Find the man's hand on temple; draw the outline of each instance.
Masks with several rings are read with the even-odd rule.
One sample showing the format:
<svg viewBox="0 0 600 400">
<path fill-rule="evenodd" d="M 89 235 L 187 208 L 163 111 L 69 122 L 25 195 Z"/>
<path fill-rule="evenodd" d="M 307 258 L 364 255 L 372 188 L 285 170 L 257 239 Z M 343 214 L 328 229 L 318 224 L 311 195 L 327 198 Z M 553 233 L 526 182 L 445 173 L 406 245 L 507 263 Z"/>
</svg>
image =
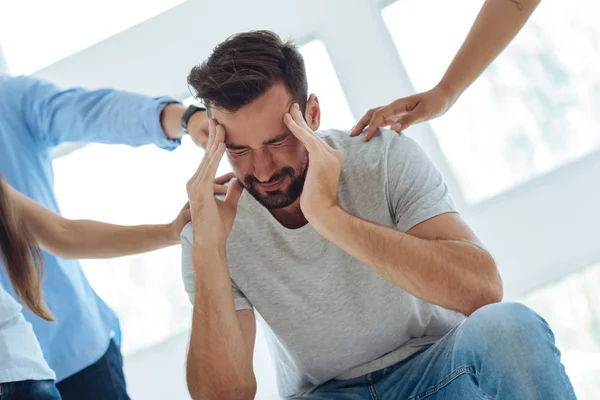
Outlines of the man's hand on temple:
<svg viewBox="0 0 600 400">
<path fill-rule="evenodd" d="M 226 240 L 231 230 L 235 216 L 238 201 L 243 189 L 236 179 L 230 184 L 223 201 L 215 198 L 214 193 L 214 186 L 216 172 L 225 150 L 224 140 L 225 134 L 225 128 L 213 119 L 209 122 L 209 133 L 206 151 L 198 169 L 188 182 L 187 187 L 192 222 L 194 229 L 195 242 L 202 247 L 213 247 L 220 248 L 225 246 Z"/>
<path fill-rule="evenodd" d="M 293 104 L 284 117 L 284 122 L 290 130 L 305 146 L 309 154 L 309 165 L 303 191 L 300 200 L 301 209 L 305 217 L 309 222 L 314 223 L 332 208 L 338 205 L 338 199 L 337 195 L 339 179 L 343 163 L 343 158 L 340 152 L 332 148 L 320 138 L 306 123 L 297 104 Z"/>
</svg>

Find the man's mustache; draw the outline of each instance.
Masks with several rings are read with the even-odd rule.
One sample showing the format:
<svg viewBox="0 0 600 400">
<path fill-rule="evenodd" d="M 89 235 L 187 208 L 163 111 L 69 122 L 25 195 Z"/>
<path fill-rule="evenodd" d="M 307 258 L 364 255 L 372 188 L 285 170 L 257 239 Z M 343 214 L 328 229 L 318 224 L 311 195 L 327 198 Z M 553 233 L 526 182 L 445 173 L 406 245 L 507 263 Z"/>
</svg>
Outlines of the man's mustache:
<svg viewBox="0 0 600 400">
<path fill-rule="evenodd" d="M 244 178 L 248 186 L 254 183 L 261 184 L 268 184 L 276 182 L 287 176 L 294 176 L 295 172 L 292 168 L 286 167 L 281 171 L 271 176 L 271 177 L 267 182 L 263 182 L 259 180 L 253 175 L 248 175 Z"/>
</svg>

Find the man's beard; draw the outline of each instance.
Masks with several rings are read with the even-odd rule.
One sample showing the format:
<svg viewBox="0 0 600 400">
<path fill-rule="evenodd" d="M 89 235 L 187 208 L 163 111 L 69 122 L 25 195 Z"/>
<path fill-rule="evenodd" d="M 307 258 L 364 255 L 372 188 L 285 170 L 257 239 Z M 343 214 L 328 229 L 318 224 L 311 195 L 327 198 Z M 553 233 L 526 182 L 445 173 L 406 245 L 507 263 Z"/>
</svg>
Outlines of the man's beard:
<svg viewBox="0 0 600 400">
<path fill-rule="evenodd" d="M 292 167 L 286 167 L 274 174 L 268 181 L 262 183 L 272 183 L 288 177 L 292 179 L 286 190 L 281 190 L 269 191 L 263 194 L 265 191 L 259 187 L 259 181 L 254 175 L 247 175 L 244 179 L 244 185 L 247 191 L 260 203 L 267 209 L 279 209 L 287 207 L 293 204 L 300 196 L 302 192 L 306 176 L 308 161 L 308 157 L 306 157 L 297 173 Z"/>
</svg>

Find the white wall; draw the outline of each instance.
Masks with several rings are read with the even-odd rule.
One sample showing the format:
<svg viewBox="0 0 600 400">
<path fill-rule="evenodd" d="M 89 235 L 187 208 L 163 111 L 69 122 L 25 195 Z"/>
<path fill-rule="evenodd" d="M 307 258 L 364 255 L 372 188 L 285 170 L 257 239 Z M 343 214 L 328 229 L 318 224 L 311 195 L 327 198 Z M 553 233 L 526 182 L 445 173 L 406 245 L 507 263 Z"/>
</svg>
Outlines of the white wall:
<svg viewBox="0 0 600 400">
<path fill-rule="evenodd" d="M 380 14 L 381 4 L 373 0 L 347 0 L 343 2 L 316 0 L 272 0 L 231 1 L 190 1 L 131 29 L 68 58 L 37 73 L 64 85 L 111 86 L 155 95 L 168 94 L 182 98 L 188 95 L 185 79 L 190 68 L 208 55 L 213 46 L 233 32 L 251 29 L 271 29 L 283 35 L 292 35 L 302 42 L 317 37 L 325 43 L 353 113 L 357 116 L 372 107 L 412 92 L 410 83 Z M 412 129 L 411 135 L 420 142 L 444 174 L 462 212 L 497 258 L 505 284 L 507 298 L 513 298 L 542 284 L 600 261 L 597 228 L 600 224 L 600 151 L 474 206 L 464 203 L 455 179 L 429 126 L 424 124 Z M 145 400 L 187 398 L 182 367 L 188 338 L 185 332 L 162 344 L 127 358 L 126 371 L 132 398 Z"/>
<path fill-rule="evenodd" d="M 9 74 L 10 71 L 9 71 L 3 51 L 1 45 L 0 46 L 0 75 L 5 74 Z"/>
<path fill-rule="evenodd" d="M 176 335 L 164 342 L 124 359 L 124 364 L 129 396 L 134 400 L 140 399 L 162 399 L 166 400 L 189 399 L 185 378 L 185 369 L 184 364 L 189 340 L 187 332 Z"/>
<path fill-rule="evenodd" d="M 166 399 L 171 400 L 190 399 L 185 382 L 185 364 L 187 351 L 189 343 L 189 330 L 176 335 L 164 342 L 125 358 L 124 363 L 129 395 L 133 400 L 142 399 Z M 256 399 L 263 400 L 278 399 L 275 375 L 271 365 L 271 361 L 260 325 L 257 325 L 257 340 L 255 347 L 254 367 L 258 388 Z"/>
</svg>

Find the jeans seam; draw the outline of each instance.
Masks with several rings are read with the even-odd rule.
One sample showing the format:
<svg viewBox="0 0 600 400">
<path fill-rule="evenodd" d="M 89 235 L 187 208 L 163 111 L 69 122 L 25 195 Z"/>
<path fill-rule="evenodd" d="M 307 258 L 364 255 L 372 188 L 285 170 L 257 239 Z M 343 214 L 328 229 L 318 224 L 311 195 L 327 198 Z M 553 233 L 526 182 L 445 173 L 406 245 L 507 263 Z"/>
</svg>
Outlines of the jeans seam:
<svg viewBox="0 0 600 400">
<path fill-rule="evenodd" d="M 430 396 L 434 394 L 460 376 L 468 373 L 472 373 L 477 372 L 473 366 L 461 366 L 456 369 L 446 377 L 440 381 L 439 381 L 437 385 L 430 387 L 414 396 L 408 398 L 408 400 L 420 400 Z"/>
<path fill-rule="evenodd" d="M 375 388 L 374 382 L 371 374 L 367 374 L 366 379 L 367 377 L 367 386 L 372 399 L 373 400 L 377 400 L 379 399 L 376 391 Z"/>
<path fill-rule="evenodd" d="M 375 389 L 374 385 L 370 384 L 368 384 L 369 391 L 373 400 L 379 400 L 379 398 Z"/>
</svg>

